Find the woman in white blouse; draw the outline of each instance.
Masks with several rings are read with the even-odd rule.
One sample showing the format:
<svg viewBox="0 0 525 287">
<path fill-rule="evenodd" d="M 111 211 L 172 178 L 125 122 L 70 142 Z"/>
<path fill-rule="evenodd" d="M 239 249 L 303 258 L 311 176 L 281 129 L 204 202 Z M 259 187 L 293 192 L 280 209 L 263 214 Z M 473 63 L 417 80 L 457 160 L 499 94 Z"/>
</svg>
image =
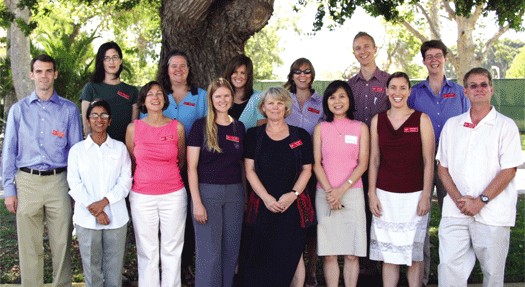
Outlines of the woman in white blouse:
<svg viewBox="0 0 525 287">
<path fill-rule="evenodd" d="M 75 206 L 73 218 L 76 227 L 86 286 L 121 286 L 123 261 L 127 228 L 129 218 L 125 200 L 131 188 L 132 181 L 131 174 L 131 161 L 125 145 L 121 142 L 113 139 L 107 134 L 107 129 L 111 122 L 111 111 L 108 103 L 98 98 L 89 104 L 86 115 L 86 124 L 91 128 L 91 132 L 85 140 L 74 145 L 69 152 L 67 180 L 71 189 L 68 194 L 75 200 Z"/>
</svg>

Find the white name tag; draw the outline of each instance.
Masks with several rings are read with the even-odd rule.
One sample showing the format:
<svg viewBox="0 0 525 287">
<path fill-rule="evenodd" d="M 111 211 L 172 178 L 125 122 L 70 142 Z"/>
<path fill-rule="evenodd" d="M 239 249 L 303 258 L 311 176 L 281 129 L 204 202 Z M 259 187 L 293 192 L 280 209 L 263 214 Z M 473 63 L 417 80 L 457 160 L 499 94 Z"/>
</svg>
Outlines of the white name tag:
<svg viewBox="0 0 525 287">
<path fill-rule="evenodd" d="M 348 144 L 358 144 L 358 137 L 353 135 L 345 135 L 345 143 Z"/>
</svg>

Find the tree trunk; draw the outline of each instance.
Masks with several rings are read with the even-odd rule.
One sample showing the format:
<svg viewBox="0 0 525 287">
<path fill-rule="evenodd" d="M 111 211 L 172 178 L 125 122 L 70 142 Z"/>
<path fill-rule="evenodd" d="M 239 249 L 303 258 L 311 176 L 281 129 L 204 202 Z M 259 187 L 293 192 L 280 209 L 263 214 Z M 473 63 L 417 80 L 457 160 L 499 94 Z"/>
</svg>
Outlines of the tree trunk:
<svg viewBox="0 0 525 287">
<path fill-rule="evenodd" d="M 431 0 L 429 12 L 429 16 L 431 20 L 431 24 L 430 25 L 434 24 L 435 29 L 430 29 L 431 40 L 432 39 L 441 39 L 441 24 L 439 12 L 440 12 L 440 0 Z"/>
<path fill-rule="evenodd" d="M 235 55 L 244 53 L 244 45 L 249 38 L 266 25 L 273 12 L 274 0 L 214 0 L 163 0 L 160 10 L 162 38 L 161 60 L 171 49 L 177 49 L 185 52 L 189 58 L 189 65 L 195 78 L 196 85 L 201 88 L 206 89 L 209 82 L 214 78 L 222 75 L 227 62 Z"/>
<path fill-rule="evenodd" d="M 8 37 L 8 50 L 7 54 L 10 58 L 11 62 L 11 66 L 14 88 L 15 86 L 16 98 L 19 100 L 29 95 L 33 89 L 33 84 L 29 76 L 31 56 L 30 53 L 30 41 L 28 37 L 26 37 L 17 24 L 13 22 L 8 30 L 7 39 Z M 30 17 L 30 13 L 27 8 L 21 9 L 16 6 L 22 1 L 18 0 L 5 0 L 5 4 L 8 10 L 16 15 L 14 16 L 23 20 L 28 24 Z M 8 108 L 6 104 L 6 112 Z"/>
<path fill-rule="evenodd" d="M 458 83 L 462 85 L 463 78 L 466 73 L 472 68 L 481 66 L 481 60 L 476 57 L 475 51 L 476 45 L 475 45 L 473 36 L 474 26 L 476 21 L 472 21 L 472 19 L 461 16 L 457 16 L 458 39 L 457 40 L 457 61 L 455 61 L 454 67 L 457 75 Z"/>
</svg>

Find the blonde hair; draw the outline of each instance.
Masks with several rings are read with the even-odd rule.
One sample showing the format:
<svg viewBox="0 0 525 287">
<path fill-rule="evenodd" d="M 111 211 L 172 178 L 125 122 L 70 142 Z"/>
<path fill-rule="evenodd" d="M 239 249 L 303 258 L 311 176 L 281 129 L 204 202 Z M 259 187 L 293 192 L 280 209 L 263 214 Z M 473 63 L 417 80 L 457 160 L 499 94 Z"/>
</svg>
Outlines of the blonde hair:
<svg viewBox="0 0 525 287">
<path fill-rule="evenodd" d="M 267 99 L 268 98 L 272 98 L 272 99 L 284 102 L 286 107 L 286 111 L 284 117 L 285 118 L 289 116 L 292 112 L 293 102 L 289 92 L 285 89 L 281 87 L 271 87 L 266 90 L 262 92 L 260 100 L 257 107 L 258 111 L 267 119 L 267 114 L 263 111 L 262 107 Z"/>
<path fill-rule="evenodd" d="M 217 115 L 216 111 L 213 105 L 212 97 L 218 88 L 226 87 L 230 92 L 233 99 L 233 88 L 227 80 L 223 78 L 215 78 L 210 84 L 207 91 L 207 114 L 205 117 L 205 138 L 206 148 L 210 151 L 215 151 L 222 154 L 222 150 L 219 146 L 218 135 L 218 128 L 216 123 L 215 123 Z"/>
</svg>

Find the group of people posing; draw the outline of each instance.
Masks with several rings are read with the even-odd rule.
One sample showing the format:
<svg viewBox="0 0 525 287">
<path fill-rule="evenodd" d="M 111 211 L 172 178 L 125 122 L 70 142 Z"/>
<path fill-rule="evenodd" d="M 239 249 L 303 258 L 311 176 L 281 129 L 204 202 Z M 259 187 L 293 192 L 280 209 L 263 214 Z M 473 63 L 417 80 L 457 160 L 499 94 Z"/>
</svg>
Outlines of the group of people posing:
<svg viewBox="0 0 525 287">
<path fill-rule="evenodd" d="M 222 77 L 213 80 L 206 91 L 195 86 L 188 56 L 177 49 L 168 53 L 159 66 L 158 81 L 149 82 L 139 90 L 120 81 L 122 51 L 115 42 L 104 43 L 97 52 L 94 79 L 83 88 L 81 99 L 83 130 L 76 105 L 58 96 L 52 87 L 58 73 L 53 59 L 45 54 L 34 58 L 31 64 L 31 75 L 36 87 L 33 93 L 10 108 L 3 147 L 2 173 L 7 209 L 16 214 L 22 286 L 43 286 L 42 238 L 44 217 L 47 223 L 53 260 L 53 286 L 71 286 L 71 217 L 76 227 L 86 286 L 121 286 L 128 220 L 127 196 L 136 240 L 139 286 L 181 286 L 181 273 L 189 273 L 195 248 L 195 286 L 315 286 L 316 255 L 324 257 L 323 270 L 327 286 L 338 286 L 340 275 L 338 256 L 344 256 L 343 278 L 345 286 L 356 286 L 360 272 L 375 268 L 373 262 L 382 260 L 382 286 L 398 286 L 399 265 L 408 265 L 407 277 L 410 286 L 419 287 L 428 282 L 429 262 L 428 224 L 432 195 L 435 185 L 442 215 L 439 231 L 439 286 L 465 286 L 477 257 L 484 273 L 484 286 L 502 286 L 511 227 L 515 220 L 517 195 L 513 180 L 517 166 L 522 164 L 519 131 L 513 120 L 500 114 L 489 103 L 494 90 L 490 73 L 481 67 L 469 70 L 460 86 L 444 76 L 447 48 L 439 39 L 425 42 L 420 49 L 430 77 L 413 87 L 405 72 L 389 74 L 378 69 L 375 62 L 377 48 L 371 35 L 360 31 L 353 40 L 353 51 L 362 69 L 348 81 L 332 81 L 321 96 L 312 87 L 316 73 L 311 61 L 301 57 L 292 64 L 284 87 L 271 87 L 261 93 L 253 89 L 253 66 L 250 58 L 239 54 L 229 62 Z M 308 267 L 302 255 L 307 248 Z"/>
</svg>

